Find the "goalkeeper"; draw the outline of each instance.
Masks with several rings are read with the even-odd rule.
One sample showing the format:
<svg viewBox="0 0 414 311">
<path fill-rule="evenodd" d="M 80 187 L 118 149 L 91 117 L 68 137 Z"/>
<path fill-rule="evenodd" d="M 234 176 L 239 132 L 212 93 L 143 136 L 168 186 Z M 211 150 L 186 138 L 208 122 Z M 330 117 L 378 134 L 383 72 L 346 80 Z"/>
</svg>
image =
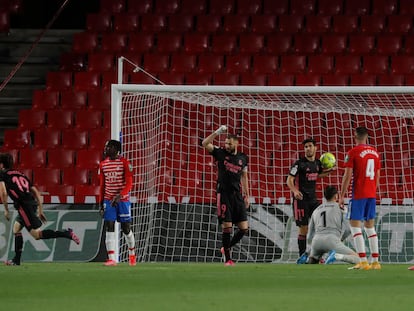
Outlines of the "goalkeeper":
<svg viewBox="0 0 414 311">
<path fill-rule="evenodd" d="M 324 195 L 326 202 L 318 206 L 313 213 L 311 217 L 307 238 L 308 242 L 308 249 L 307 253 L 309 253 L 308 263 L 313 264 L 319 263 L 319 261 L 323 254 L 329 252 L 327 259 L 325 260 L 325 264 L 330 264 L 337 260 L 355 264 L 359 262 L 358 254 L 348 247 L 342 242 L 346 237 L 350 235 L 350 230 L 348 222 L 345 219 L 345 214 L 337 202 L 339 195 L 336 187 L 332 186 L 327 186 L 324 191 Z"/>
<path fill-rule="evenodd" d="M 237 151 L 239 140 L 236 135 L 228 134 L 225 140 L 225 147 L 218 147 L 213 145 L 213 140 L 219 135 L 227 131 L 227 127 L 223 125 L 202 141 L 202 145 L 216 160 L 218 169 L 217 188 L 217 215 L 222 228 L 222 245 L 221 252 L 224 253 L 226 267 L 235 265 L 231 258 L 231 248 L 239 242 L 248 231 L 247 210 L 249 206 L 249 195 L 248 174 L 247 170 L 248 158 L 244 153 Z M 237 224 L 238 230 L 231 238 L 233 224 Z"/>
</svg>

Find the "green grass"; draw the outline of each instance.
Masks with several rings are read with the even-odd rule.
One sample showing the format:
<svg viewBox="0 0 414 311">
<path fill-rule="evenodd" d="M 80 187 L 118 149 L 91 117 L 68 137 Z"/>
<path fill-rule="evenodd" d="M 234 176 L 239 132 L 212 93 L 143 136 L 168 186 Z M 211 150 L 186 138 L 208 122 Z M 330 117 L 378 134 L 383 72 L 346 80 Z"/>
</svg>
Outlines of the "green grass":
<svg viewBox="0 0 414 311">
<path fill-rule="evenodd" d="M 100 263 L 25 263 L 21 266 L 0 266 L 0 310 L 69 310 L 73 311 L 92 310 L 178 310 L 182 311 L 217 310 L 305 310 L 329 310 L 333 311 L 350 310 L 396 310 L 405 311 L 412 310 L 414 281 L 414 271 L 407 271 L 408 265 L 384 265 L 381 271 L 367 271 L 347 270 L 348 265 L 339 265 L 251 264 L 238 264 L 233 267 L 225 267 L 221 264 L 167 264 L 153 263 L 139 264 L 134 268 L 122 263 L 116 267 L 105 267 Z"/>
</svg>

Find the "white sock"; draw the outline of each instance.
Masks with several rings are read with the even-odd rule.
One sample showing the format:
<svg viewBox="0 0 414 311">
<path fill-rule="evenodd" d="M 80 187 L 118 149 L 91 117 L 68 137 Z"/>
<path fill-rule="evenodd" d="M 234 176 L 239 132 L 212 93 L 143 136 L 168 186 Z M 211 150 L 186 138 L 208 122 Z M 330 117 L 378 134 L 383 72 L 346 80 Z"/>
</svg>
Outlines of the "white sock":
<svg viewBox="0 0 414 311">
<path fill-rule="evenodd" d="M 106 238 L 105 242 L 107 250 L 108 257 L 111 261 L 112 260 L 116 261 L 115 248 L 115 232 L 106 232 Z"/>
<path fill-rule="evenodd" d="M 360 259 L 360 261 L 367 261 L 365 246 L 364 239 L 361 228 L 357 227 L 351 227 L 351 232 L 353 237 L 356 250 Z"/>
<path fill-rule="evenodd" d="M 375 228 L 365 228 L 365 232 L 368 238 L 370 250 L 371 252 L 372 261 L 374 262 L 378 262 L 379 252 L 378 239 Z"/>
<path fill-rule="evenodd" d="M 131 231 L 127 234 L 124 234 L 128 247 L 129 255 L 135 255 L 135 238 L 133 232 L 132 234 L 132 230 L 129 230 Z"/>
</svg>

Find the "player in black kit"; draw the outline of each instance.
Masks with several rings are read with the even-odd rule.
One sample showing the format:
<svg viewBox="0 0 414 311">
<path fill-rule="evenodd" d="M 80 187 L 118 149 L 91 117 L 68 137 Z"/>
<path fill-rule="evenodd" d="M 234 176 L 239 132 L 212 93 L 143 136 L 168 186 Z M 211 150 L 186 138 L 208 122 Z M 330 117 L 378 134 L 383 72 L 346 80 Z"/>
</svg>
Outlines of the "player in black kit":
<svg viewBox="0 0 414 311">
<path fill-rule="evenodd" d="M 222 125 L 220 128 L 203 140 L 202 145 L 216 160 L 218 169 L 217 188 L 217 215 L 222 227 L 222 253 L 224 253 L 226 266 L 233 266 L 234 262 L 232 261 L 230 252 L 232 247 L 237 244 L 248 231 L 247 210 L 249 203 L 249 190 L 247 169 L 248 157 L 243 153 L 237 151 L 239 141 L 237 136 L 228 133 L 225 142 L 225 148 L 214 146 L 212 143 L 215 137 L 227 130 L 226 126 Z M 231 238 L 233 224 L 237 224 L 238 230 Z"/>
<path fill-rule="evenodd" d="M 47 221 L 43 212 L 43 208 L 40 195 L 37 189 L 25 175 L 19 171 L 13 168 L 13 157 L 9 153 L 0 154 L 0 197 L 5 208 L 4 213 L 6 219 L 10 220 L 8 205 L 8 196 L 13 200 L 14 206 L 18 212 L 13 228 L 13 232 L 15 236 L 15 257 L 11 260 L 6 262 L 7 265 L 20 265 L 23 245 L 23 239 L 21 231 L 24 226 L 36 240 L 41 239 L 64 238 L 72 240 L 77 244 L 81 243 L 71 228 L 65 231 L 40 230 L 41 224 Z"/>
<path fill-rule="evenodd" d="M 308 138 L 303 141 L 305 157 L 299 159 L 291 166 L 287 180 L 287 184 L 293 195 L 293 213 L 296 223 L 299 228 L 298 238 L 299 258 L 297 262 L 300 263 L 307 259 L 301 256 L 304 255 L 306 250 L 306 240 L 308 229 L 308 223 L 313 212 L 320 204 L 316 196 L 316 183 L 317 179 L 328 175 L 334 168 L 326 170 L 322 168 L 320 160 L 316 158 L 316 141 L 312 138 Z"/>
</svg>

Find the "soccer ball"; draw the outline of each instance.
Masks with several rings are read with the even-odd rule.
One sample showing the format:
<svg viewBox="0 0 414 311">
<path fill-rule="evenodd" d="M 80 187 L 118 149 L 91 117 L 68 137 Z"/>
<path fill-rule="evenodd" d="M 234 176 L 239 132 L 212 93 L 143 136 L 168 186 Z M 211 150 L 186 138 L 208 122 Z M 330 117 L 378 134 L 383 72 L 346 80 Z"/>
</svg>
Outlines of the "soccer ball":
<svg viewBox="0 0 414 311">
<path fill-rule="evenodd" d="M 328 169 L 332 168 L 334 167 L 336 163 L 336 159 L 334 155 L 332 153 L 328 152 L 321 154 L 320 160 L 323 168 Z"/>
</svg>

